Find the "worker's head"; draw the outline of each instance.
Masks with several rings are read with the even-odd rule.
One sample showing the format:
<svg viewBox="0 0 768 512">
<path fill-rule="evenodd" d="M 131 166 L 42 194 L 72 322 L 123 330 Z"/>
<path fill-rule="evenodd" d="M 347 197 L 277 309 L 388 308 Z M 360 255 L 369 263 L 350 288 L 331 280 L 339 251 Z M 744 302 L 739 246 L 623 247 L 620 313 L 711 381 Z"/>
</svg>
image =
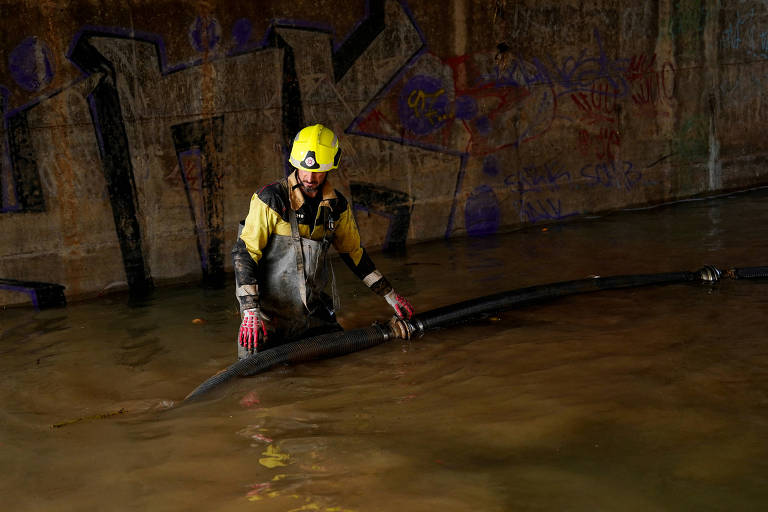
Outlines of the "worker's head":
<svg viewBox="0 0 768 512">
<path fill-rule="evenodd" d="M 289 159 L 290 163 L 298 170 L 297 174 L 302 190 L 313 195 L 324 183 L 327 172 L 338 167 L 341 152 L 336 135 L 328 128 L 320 124 L 305 127 L 299 131 L 294 140 Z"/>
</svg>

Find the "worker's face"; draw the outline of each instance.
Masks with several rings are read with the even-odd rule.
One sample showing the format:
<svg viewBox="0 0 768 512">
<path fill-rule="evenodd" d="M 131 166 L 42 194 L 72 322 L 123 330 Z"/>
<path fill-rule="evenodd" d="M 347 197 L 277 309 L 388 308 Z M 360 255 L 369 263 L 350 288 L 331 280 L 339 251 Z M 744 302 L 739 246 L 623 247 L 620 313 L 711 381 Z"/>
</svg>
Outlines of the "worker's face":
<svg viewBox="0 0 768 512">
<path fill-rule="evenodd" d="M 310 197 L 315 197 L 322 186 L 326 178 L 326 172 L 312 172 L 301 169 L 297 169 L 297 176 L 303 193 Z"/>
</svg>

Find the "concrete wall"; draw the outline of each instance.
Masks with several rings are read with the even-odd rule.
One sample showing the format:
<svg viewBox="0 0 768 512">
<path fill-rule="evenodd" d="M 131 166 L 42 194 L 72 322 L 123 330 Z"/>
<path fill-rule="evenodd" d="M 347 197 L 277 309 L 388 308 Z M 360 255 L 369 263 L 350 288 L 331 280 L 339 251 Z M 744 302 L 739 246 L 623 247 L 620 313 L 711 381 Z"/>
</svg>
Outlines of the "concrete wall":
<svg viewBox="0 0 768 512">
<path fill-rule="evenodd" d="M 768 117 L 768 2 L 744 0 L 570 1 L 455 0 L 451 2 L 411 1 L 303 1 L 99 2 L 83 1 L 4 3 L 1 20 L 0 103 L 2 110 L 0 173 L 0 305 L 34 301 L 41 282 L 63 286 L 69 299 L 127 287 L 135 291 L 173 280 L 219 282 L 230 267 L 229 254 L 238 221 L 246 215 L 250 195 L 260 186 L 284 175 L 289 142 L 301 126 L 321 122 L 342 135 L 342 167 L 332 178 L 352 200 L 367 246 L 389 248 L 438 237 L 489 235 L 502 229 L 765 184 Z"/>
</svg>

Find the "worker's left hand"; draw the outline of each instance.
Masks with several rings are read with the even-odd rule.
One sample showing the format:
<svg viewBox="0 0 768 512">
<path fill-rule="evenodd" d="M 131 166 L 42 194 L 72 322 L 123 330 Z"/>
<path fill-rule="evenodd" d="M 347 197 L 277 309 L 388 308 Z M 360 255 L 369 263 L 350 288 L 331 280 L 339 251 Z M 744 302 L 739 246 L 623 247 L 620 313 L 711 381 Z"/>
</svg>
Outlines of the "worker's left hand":
<svg viewBox="0 0 768 512">
<path fill-rule="evenodd" d="M 404 319 L 411 319 L 414 314 L 414 308 L 408 301 L 406 298 L 398 294 L 393 290 L 383 296 L 389 304 L 394 310 L 397 316 Z"/>
</svg>

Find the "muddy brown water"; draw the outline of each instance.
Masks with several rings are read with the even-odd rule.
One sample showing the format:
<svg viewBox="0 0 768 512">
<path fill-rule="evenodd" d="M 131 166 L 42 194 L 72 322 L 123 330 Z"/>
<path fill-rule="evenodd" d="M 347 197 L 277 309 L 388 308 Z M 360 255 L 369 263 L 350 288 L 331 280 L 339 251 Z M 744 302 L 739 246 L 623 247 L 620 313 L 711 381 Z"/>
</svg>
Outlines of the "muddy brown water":
<svg viewBox="0 0 768 512">
<path fill-rule="evenodd" d="M 588 293 L 504 312 L 499 318 L 428 333 L 420 340 L 391 342 L 343 357 L 278 368 L 264 374 L 231 382 L 202 402 L 167 409 L 211 375 L 233 362 L 238 321 L 232 286 L 218 291 L 193 286 L 159 290 L 148 300 L 133 303 L 118 295 L 42 312 L 11 308 L 0 312 L 0 499 L 3 510 L 435 511 L 592 510 L 765 510 L 768 496 L 768 282 L 724 280 L 716 285 L 684 284 Z M 694 270 L 708 263 L 724 268 L 768 265 L 768 191 L 761 190 L 708 200 L 695 201 L 481 238 L 413 245 L 403 256 L 373 256 L 401 293 L 422 311 L 495 292 L 584 277 Z M 358 328 L 388 317 L 389 308 L 337 264 L 345 328 Z"/>
</svg>

